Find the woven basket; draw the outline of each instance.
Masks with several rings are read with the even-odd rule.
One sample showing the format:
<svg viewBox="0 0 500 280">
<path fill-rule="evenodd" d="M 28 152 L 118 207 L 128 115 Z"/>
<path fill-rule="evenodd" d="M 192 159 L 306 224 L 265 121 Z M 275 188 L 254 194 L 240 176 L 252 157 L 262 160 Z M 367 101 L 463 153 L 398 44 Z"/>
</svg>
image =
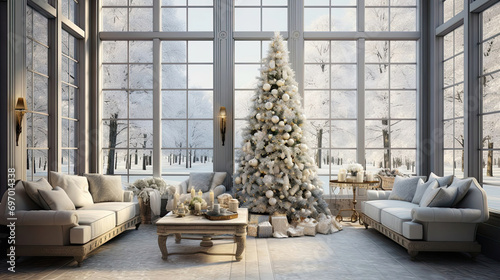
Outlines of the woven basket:
<svg viewBox="0 0 500 280">
<path fill-rule="evenodd" d="M 141 222 L 144 224 L 151 224 L 152 216 L 151 209 L 149 201 L 147 202 L 149 203 L 145 203 L 141 197 L 138 197 L 138 199 L 140 207 L 140 212 Z"/>
<path fill-rule="evenodd" d="M 384 190 L 392 190 L 394 183 L 395 177 L 379 176 L 381 180 L 381 188 Z"/>
</svg>

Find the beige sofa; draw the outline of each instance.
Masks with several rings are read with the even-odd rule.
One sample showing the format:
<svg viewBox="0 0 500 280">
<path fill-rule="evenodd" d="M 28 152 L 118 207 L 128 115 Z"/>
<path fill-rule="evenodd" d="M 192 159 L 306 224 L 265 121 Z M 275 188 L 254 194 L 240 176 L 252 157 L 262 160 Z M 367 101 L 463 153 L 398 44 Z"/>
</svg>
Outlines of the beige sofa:
<svg viewBox="0 0 500 280">
<path fill-rule="evenodd" d="M 17 181 L 15 188 L 15 215 L 11 216 L 7 203 L 8 191 L 3 195 L 0 207 L 0 224 L 7 225 L 11 222 L 15 222 L 15 250 L 16 256 L 72 256 L 77 261 L 79 266 L 88 254 L 117 235 L 132 227 L 138 228 L 140 224 L 139 209 L 138 203 L 133 201 L 133 195 L 131 191 L 123 191 L 122 198 L 120 202 L 102 202 L 90 203 L 83 207 L 78 207 L 74 210 L 44 210 L 30 197 L 25 189 L 23 181 Z"/>
<path fill-rule="evenodd" d="M 362 210 L 361 219 L 367 229 L 370 225 L 406 249 L 413 259 L 421 251 L 455 251 L 471 253 L 473 257 L 481 251 L 481 246 L 476 241 L 476 231 L 479 224 L 488 220 L 489 216 L 486 193 L 474 178 L 467 178 L 473 181 L 462 199 L 456 199 L 454 206 L 444 207 L 430 207 L 402 200 L 390 200 L 391 191 L 368 190 L 368 200 L 362 203 Z M 449 187 L 441 185 L 433 189 L 445 188 Z M 464 181 L 454 178 L 453 181 Z"/>
</svg>

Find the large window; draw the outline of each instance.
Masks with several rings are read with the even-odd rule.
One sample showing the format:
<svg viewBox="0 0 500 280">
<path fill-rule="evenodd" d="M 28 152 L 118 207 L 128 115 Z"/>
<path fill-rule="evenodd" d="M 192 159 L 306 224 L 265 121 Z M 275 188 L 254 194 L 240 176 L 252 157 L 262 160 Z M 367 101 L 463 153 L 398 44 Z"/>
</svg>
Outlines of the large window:
<svg viewBox="0 0 500 280">
<path fill-rule="evenodd" d="M 464 109 L 464 46 L 463 25 L 444 36 L 443 52 L 443 131 L 444 141 L 443 139 L 444 155 L 444 174 L 448 175 L 452 174 L 459 177 L 464 177 Z"/>
<path fill-rule="evenodd" d="M 47 177 L 48 171 L 48 132 L 49 112 L 48 108 L 49 94 L 49 50 L 48 27 L 48 19 L 38 12 L 27 6 L 26 19 L 26 63 L 27 70 L 26 74 L 27 80 L 26 98 L 28 110 L 26 117 L 26 124 L 25 128 L 26 134 L 27 162 L 26 160 L 27 180 L 36 180 L 41 177 Z"/>
<path fill-rule="evenodd" d="M 482 63 L 480 79 L 482 102 L 482 160 L 483 182 L 489 184 L 500 185 L 500 102 L 500 62 L 498 58 L 500 57 L 500 4 L 497 4 L 482 13 L 482 27 L 481 53 Z"/>
</svg>

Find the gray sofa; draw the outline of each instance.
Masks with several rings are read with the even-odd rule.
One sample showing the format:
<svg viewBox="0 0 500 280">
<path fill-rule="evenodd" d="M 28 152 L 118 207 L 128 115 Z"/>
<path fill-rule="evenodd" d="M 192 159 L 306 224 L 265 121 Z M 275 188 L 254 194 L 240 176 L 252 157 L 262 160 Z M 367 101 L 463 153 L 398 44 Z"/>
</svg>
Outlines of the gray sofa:
<svg viewBox="0 0 500 280">
<path fill-rule="evenodd" d="M 133 201 L 133 195 L 131 191 L 122 191 L 119 195 L 123 196 L 115 202 L 102 202 L 88 203 L 82 207 L 77 207 L 73 210 L 43 210 L 28 194 L 23 181 L 17 181 L 15 188 L 15 215 L 11 216 L 7 203 L 8 192 L 3 195 L 0 207 L 0 224 L 6 225 L 13 221 L 15 222 L 16 256 L 72 256 L 77 261 L 79 266 L 88 254 L 117 235 L 132 227 L 138 228 L 140 224 L 139 207 L 138 203 Z M 8 219 L 13 217 L 17 218 L 17 220 Z M 81 179 L 85 177 L 77 176 Z"/>
<path fill-rule="evenodd" d="M 405 200 L 389 199 L 391 191 L 368 190 L 368 200 L 362 203 L 362 210 L 361 219 L 367 229 L 369 225 L 407 249 L 412 259 L 421 251 L 450 251 L 469 252 L 473 257 L 481 251 L 481 246 L 476 241 L 476 231 L 479 223 L 487 221 L 489 217 L 486 194 L 475 178 L 468 178 L 472 182 L 462 198 L 456 197 L 453 205 L 445 207 L 429 207 L 421 204 L 425 198 L 420 197 L 420 203 L 413 203 Z M 436 191 L 440 188 L 446 188 L 454 186 L 450 180 L 447 185 L 435 186 L 429 192 Z M 452 177 L 452 181 L 465 181 Z M 409 193 L 413 197 L 417 195 Z"/>
</svg>

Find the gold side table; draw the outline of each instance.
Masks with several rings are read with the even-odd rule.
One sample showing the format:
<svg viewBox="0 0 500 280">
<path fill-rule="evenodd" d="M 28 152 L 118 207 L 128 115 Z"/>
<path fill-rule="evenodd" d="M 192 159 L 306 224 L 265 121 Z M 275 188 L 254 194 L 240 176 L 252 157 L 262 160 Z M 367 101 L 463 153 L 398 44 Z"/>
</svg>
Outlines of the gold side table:
<svg viewBox="0 0 500 280">
<path fill-rule="evenodd" d="M 335 219 L 339 222 L 344 222 L 343 218 L 341 214 L 344 211 L 352 211 L 351 219 L 350 221 L 354 223 L 359 220 L 359 214 L 355 208 L 357 203 L 356 196 L 356 192 L 358 187 L 364 188 L 368 188 L 370 189 L 379 187 L 380 181 L 378 180 L 374 181 L 352 182 L 340 182 L 337 180 L 330 180 L 330 198 L 332 193 L 332 189 L 335 187 L 347 187 L 351 186 L 353 190 L 352 209 L 340 209 Z"/>
</svg>

